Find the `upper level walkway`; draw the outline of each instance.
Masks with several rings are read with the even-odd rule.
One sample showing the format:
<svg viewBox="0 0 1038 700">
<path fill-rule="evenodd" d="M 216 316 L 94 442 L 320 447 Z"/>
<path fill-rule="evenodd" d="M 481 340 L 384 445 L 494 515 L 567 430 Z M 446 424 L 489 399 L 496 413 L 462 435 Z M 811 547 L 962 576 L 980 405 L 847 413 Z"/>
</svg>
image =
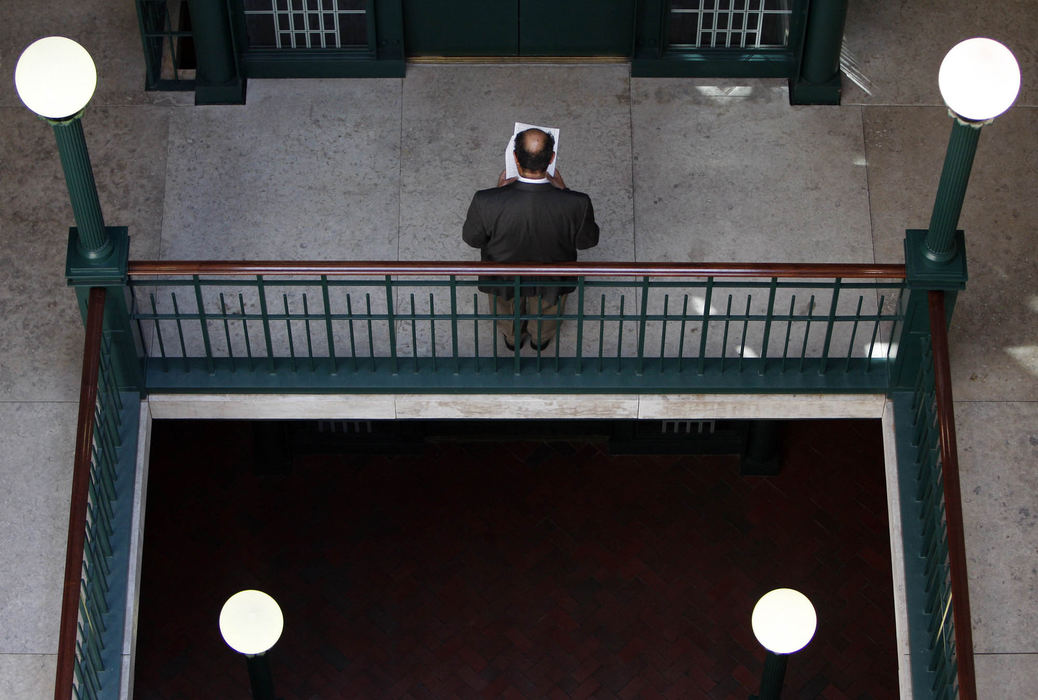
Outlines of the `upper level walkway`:
<svg viewBox="0 0 1038 700">
<path fill-rule="evenodd" d="M 1025 89 L 1017 106 L 984 131 L 960 227 L 966 229 L 971 281 L 958 302 L 951 341 L 980 697 L 1031 696 L 1038 690 L 1033 536 L 1038 503 L 1033 473 L 1038 367 L 1035 355 L 1035 238 L 1038 222 L 1032 179 L 1038 165 L 1036 65 L 1023 49 L 1038 31 L 1038 18 L 1027 2 L 1004 3 L 990 17 L 956 3 L 904 8 L 897 2 L 852 2 L 846 43 L 872 82 L 872 96 L 848 84 L 843 107 L 790 108 L 780 83 L 629 79 L 625 66 L 410 66 L 405 80 L 252 82 L 245 107 L 192 107 L 189 95 L 145 94 L 132 3 L 25 10 L 3 0 L 7 31 L 0 46 L 9 61 L 38 36 L 62 32 L 82 41 L 97 60 L 101 85 L 84 121 L 107 222 L 130 227 L 132 259 L 263 259 L 474 260 L 478 255 L 460 241 L 460 225 L 472 192 L 495 181 L 513 120 L 561 127 L 559 165 L 571 186 L 592 195 L 603 241 L 582 260 L 657 262 L 718 261 L 899 263 L 904 228 L 926 226 L 949 125 L 936 91 L 936 68 L 944 51 L 961 38 L 978 34 L 1001 38 L 1018 52 Z M 9 82 L 0 85 L 0 159 L 7 197 L 0 213 L 0 236 L 6 252 L 0 283 L 0 420 L 4 427 L 0 471 L 10 488 L 3 502 L 0 554 L 0 696 L 47 698 L 53 674 L 82 331 L 71 294 L 63 285 L 64 232 L 72 221 L 51 134 L 19 104 Z"/>
</svg>

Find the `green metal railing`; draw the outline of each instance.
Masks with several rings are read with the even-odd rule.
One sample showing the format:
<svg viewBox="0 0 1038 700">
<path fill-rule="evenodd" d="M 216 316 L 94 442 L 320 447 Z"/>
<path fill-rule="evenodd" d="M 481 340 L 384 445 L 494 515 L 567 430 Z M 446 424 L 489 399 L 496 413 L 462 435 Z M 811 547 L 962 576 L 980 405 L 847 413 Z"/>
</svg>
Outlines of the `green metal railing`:
<svg viewBox="0 0 1038 700">
<path fill-rule="evenodd" d="M 911 651 L 914 659 L 923 660 L 913 664 L 913 689 L 918 697 L 975 699 L 976 695 L 968 587 L 954 425 L 947 358 L 943 292 L 929 292 L 932 336 L 922 339 L 922 358 L 912 391 L 894 394 L 895 423 L 905 429 L 898 429 L 900 480 Z"/>
<path fill-rule="evenodd" d="M 147 386 L 151 390 L 241 389 L 291 391 L 563 391 L 884 391 L 903 313 L 904 273 L 902 266 L 609 264 L 501 265 L 474 263 L 317 263 L 145 262 L 130 264 L 133 311 L 147 354 Z M 516 294 L 534 294 L 547 278 L 574 289 L 564 310 L 551 317 L 537 311 L 549 305 L 533 295 L 527 309 L 507 318 L 493 313 L 479 287 L 478 276 L 492 275 Z M 506 349 L 494 325 L 501 320 L 527 325 L 535 339 L 539 320 L 563 320 L 559 341 L 542 350 Z"/>
<path fill-rule="evenodd" d="M 69 525 L 58 652 L 55 698 L 66 700 L 74 696 L 79 699 L 118 698 L 120 690 L 133 488 L 133 469 L 136 457 L 137 396 L 119 391 L 111 364 L 111 343 L 103 329 L 104 288 L 90 289 Z"/>
</svg>

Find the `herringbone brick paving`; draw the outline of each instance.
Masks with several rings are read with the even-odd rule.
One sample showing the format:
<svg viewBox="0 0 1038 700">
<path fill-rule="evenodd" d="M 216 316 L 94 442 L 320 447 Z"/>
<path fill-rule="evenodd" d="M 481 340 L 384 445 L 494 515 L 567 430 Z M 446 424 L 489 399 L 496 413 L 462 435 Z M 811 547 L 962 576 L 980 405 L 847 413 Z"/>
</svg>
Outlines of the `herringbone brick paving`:
<svg viewBox="0 0 1038 700">
<path fill-rule="evenodd" d="M 744 698 L 757 688 L 765 655 L 750 631 L 749 615 L 757 598 L 773 587 L 795 587 L 811 597 L 819 614 L 818 632 L 808 648 L 790 658 L 785 698 L 896 698 L 897 669 L 881 443 L 878 422 L 828 421 L 787 424 L 784 471 L 777 477 L 741 477 L 735 457 L 609 456 L 600 441 L 438 442 L 413 455 L 345 455 L 300 457 L 290 475 L 253 476 L 251 433 L 248 424 L 157 422 L 152 440 L 134 697 L 148 699 L 248 698 L 246 666 L 221 640 L 216 621 L 224 600 L 239 589 L 258 588 L 276 597 L 285 613 L 285 632 L 270 654 L 276 690 L 284 700 L 350 698 Z"/>
</svg>

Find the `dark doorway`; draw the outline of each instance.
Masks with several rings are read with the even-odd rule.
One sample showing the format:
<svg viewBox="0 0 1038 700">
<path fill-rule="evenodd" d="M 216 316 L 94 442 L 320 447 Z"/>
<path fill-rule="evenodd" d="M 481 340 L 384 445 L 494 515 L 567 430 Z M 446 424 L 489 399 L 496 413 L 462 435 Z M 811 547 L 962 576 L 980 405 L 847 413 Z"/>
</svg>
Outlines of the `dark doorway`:
<svg viewBox="0 0 1038 700">
<path fill-rule="evenodd" d="M 607 10 L 599 0 L 570 0 L 562 3 L 545 0 L 448 0 L 433 3 L 426 0 L 403 0 L 405 50 L 409 56 L 615 56 L 628 57 L 632 54 L 635 29 L 635 0 L 618 0 L 608 3 Z"/>
<path fill-rule="evenodd" d="M 597 436 L 552 434 L 486 438 L 478 431 L 393 446 L 375 441 L 337 453 L 319 448 L 257 475 L 257 459 L 253 426 L 247 422 L 159 422 L 152 438 L 136 662 L 136 698 L 247 698 L 246 664 L 220 638 L 216 622 L 224 600 L 239 589 L 258 588 L 276 597 L 285 613 L 285 632 L 270 656 L 276 689 L 281 698 L 623 697 L 746 698 L 759 681 L 764 655 L 748 626 L 752 605 L 769 588 L 794 587 L 809 595 L 818 611 L 819 630 L 811 644 L 791 659 L 787 676 L 788 697 L 891 698 L 898 694 L 882 441 L 878 421 L 785 422 L 783 470 L 776 476 L 740 476 L 737 456 L 614 455 Z"/>
</svg>

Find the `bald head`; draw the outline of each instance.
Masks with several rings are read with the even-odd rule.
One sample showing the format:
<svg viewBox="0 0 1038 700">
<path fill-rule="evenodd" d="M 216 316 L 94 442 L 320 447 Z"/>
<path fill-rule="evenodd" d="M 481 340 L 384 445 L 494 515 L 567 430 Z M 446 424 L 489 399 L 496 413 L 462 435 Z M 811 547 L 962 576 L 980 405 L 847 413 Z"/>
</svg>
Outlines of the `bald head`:
<svg viewBox="0 0 1038 700">
<path fill-rule="evenodd" d="M 530 128 L 516 134 L 514 151 L 520 168 L 533 174 L 544 174 L 552 160 L 554 145 L 554 139 L 551 134 L 537 128 Z"/>
</svg>

